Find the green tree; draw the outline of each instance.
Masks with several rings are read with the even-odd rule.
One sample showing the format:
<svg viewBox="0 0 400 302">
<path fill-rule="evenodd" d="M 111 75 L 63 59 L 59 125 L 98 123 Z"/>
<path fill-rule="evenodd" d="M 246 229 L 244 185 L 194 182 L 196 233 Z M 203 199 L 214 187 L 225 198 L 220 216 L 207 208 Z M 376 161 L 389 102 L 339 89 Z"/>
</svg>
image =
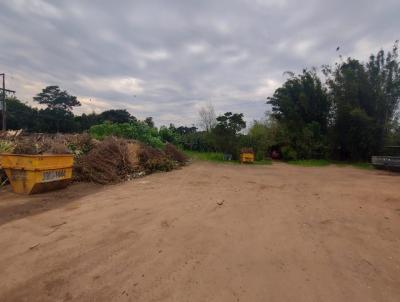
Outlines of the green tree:
<svg viewBox="0 0 400 302">
<path fill-rule="evenodd" d="M 368 74 L 368 81 L 371 88 L 372 86 L 372 105 L 372 109 L 369 115 L 376 120 L 377 127 L 376 136 L 378 147 L 378 151 L 381 151 L 386 137 L 390 134 L 392 125 L 395 125 L 396 113 L 399 106 L 400 96 L 400 70 L 398 48 L 398 41 L 396 41 L 391 51 L 385 53 L 382 49 L 375 55 L 371 55 L 369 61 L 366 65 L 366 69 Z"/>
<path fill-rule="evenodd" d="M 303 158 L 321 157 L 325 156 L 326 150 L 326 137 L 328 129 L 329 116 L 331 105 L 327 92 L 316 72 L 314 71 L 303 70 L 303 74 L 293 75 L 279 88 L 274 92 L 273 96 L 268 98 L 268 102 L 272 107 L 272 116 L 280 125 L 280 131 L 284 131 L 288 137 L 285 140 L 287 143 L 285 147 L 282 141 L 280 144 L 289 152 L 284 152 L 291 155 L 290 157 Z"/>
<path fill-rule="evenodd" d="M 169 128 L 165 126 L 161 126 L 159 130 L 159 135 L 162 141 L 164 142 L 168 142 L 174 144 L 178 144 L 178 139 L 179 141 L 178 135 L 174 130 L 174 128 Z"/>
<path fill-rule="evenodd" d="M 197 128 L 193 126 L 192 127 L 180 126 L 176 128 L 174 128 L 174 131 L 180 135 L 183 135 L 192 134 L 197 132 Z"/>
<path fill-rule="evenodd" d="M 102 112 L 99 116 L 99 121 L 104 122 L 108 121 L 112 123 L 127 123 L 131 121 L 136 121 L 137 119 L 133 116 L 125 109 L 121 110 L 122 109 L 118 109 L 116 110 L 113 109 Z"/>
<path fill-rule="evenodd" d="M 268 151 L 271 146 L 270 130 L 267 126 L 265 122 L 259 121 L 254 121 L 250 129 L 249 130 L 248 135 L 250 142 L 251 146 L 258 157 L 261 159 L 260 157 L 264 157 L 268 152 Z"/>
<path fill-rule="evenodd" d="M 76 129 L 72 112 L 73 107 L 79 106 L 81 105 L 75 96 L 70 95 L 67 91 L 63 91 L 57 86 L 48 86 L 43 89 L 41 93 L 38 94 L 32 99 L 40 104 L 48 106 L 47 108 L 39 112 L 42 119 L 40 125 L 40 129 L 44 129 L 48 132 L 71 132 L 76 131 Z"/>
<path fill-rule="evenodd" d="M 56 132 L 69 133 L 75 132 L 79 130 L 78 125 L 75 120 L 72 112 L 58 109 L 52 109 L 47 108 L 38 111 L 38 117 L 36 125 L 35 132 L 54 133 Z"/>
<path fill-rule="evenodd" d="M 29 106 L 29 105 L 25 104 L 16 98 L 6 98 L 7 114 L 7 125 L 9 129 L 15 129 L 13 130 L 22 129 L 29 131 L 32 131 L 36 129 L 37 125 L 38 115 L 38 110 Z M 0 125 L 2 121 L 2 114 L 0 120 Z"/>
<path fill-rule="evenodd" d="M 394 118 L 391 124 L 389 132 L 387 136 L 386 135 L 385 144 L 387 146 L 400 146 L 400 116 L 398 116 Z"/>
<path fill-rule="evenodd" d="M 148 117 L 144 120 L 144 124 L 145 122 L 149 127 L 154 128 L 155 126 L 154 122 L 152 117 Z"/>
<path fill-rule="evenodd" d="M 79 116 L 75 116 L 74 119 L 78 131 L 83 131 L 88 130 L 91 126 L 96 125 L 102 123 L 102 122 L 100 119 L 99 115 L 94 112 L 93 112 L 89 114 L 83 113 L 83 114 Z"/>
<path fill-rule="evenodd" d="M 386 53 L 382 50 L 376 55 L 371 55 L 368 63 L 364 64 L 355 59 L 349 58 L 344 62 L 337 64 L 333 70 L 326 69 L 325 73 L 328 77 L 327 82 L 331 99 L 334 105 L 334 117 L 330 139 L 331 139 L 333 154 L 342 159 L 359 160 L 369 160 L 370 156 L 382 152 L 386 138 L 391 134 L 396 111 L 398 107 L 400 98 L 400 72 L 397 47 L 397 42 L 391 52 Z"/>
<path fill-rule="evenodd" d="M 238 149 L 239 145 L 238 136 L 239 132 L 246 127 L 246 123 L 243 118 L 244 117 L 242 113 L 238 114 L 238 113 L 227 112 L 223 115 L 217 117 L 217 123 L 212 130 L 212 136 L 217 150 L 226 153 L 231 153 L 235 158 L 238 154 Z"/>
<path fill-rule="evenodd" d="M 357 60 L 349 58 L 347 61 L 337 65 L 327 82 L 330 89 L 330 96 L 334 105 L 334 119 L 330 139 L 333 155 L 343 160 L 358 160 L 367 159 L 377 147 L 376 141 L 369 139 L 375 135 L 374 130 L 375 122 L 371 117 L 374 111 L 373 104 L 373 95 L 372 88 L 368 82 L 368 75 L 364 66 Z"/>
<path fill-rule="evenodd" d="M 57 110 L 70 111 L 77 106 L 81 106 L 81 103 L 78 101 L 76 96 L 70 95 L 67 91 L 63 91 L 57 86 L 48 86 L 43 89 L 41 93 L 38 94 L 32 99 L 40 104 L 46 105 L 48 109 L 53 110 Z"/>
</svg>

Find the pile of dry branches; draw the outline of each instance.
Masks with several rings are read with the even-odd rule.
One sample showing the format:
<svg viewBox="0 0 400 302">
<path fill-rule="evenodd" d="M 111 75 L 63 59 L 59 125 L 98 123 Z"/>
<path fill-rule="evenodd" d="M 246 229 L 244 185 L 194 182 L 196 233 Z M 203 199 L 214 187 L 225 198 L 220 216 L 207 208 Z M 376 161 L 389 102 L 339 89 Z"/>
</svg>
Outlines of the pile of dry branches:
<svg viewBox="0 0 400 302">
<path fill-rule="evenodd" d="M 101 141 L 94 140 L 87 134 L 32 134 L 18 132 L 2 136 L 0 140 L 4 142 L 4 146 L 12 146 L 12 150 L 3 152 L 11 152 L 15 154 L 59 154 L 72 153 L 75 155 L 74 172 L 74 179 L 80 181 L 88 181 L 103 184 L 118 183 L 141 175 L 158 171 L 168 171 L 187 162 L 187 157 L 181 151 L 171 144 L 166 144 L 164 150 L 160 150 L 141 143 L 137 141 L 111 137 Z"/>
<path fill-rule="evenodd" d="M 126 140 L 110 137 L 95 145 L 87 154 L 84 154 L 76 158 L 74 168 L 74 175 L 77 180 L 86 181 L 90 181 L 103 184 L 117 183 L 128 179 L 131 174 L 135 172 L 135 166 L 130 160 L 128 147 L 128 143 Z"/>
<path fill-rule="evenodd" d="M 168 158 L 182 165 L 188 162 L 188 157 L 174 145 L 173 144 L 167 143 L 164 148 L 164 152 Z"/>
</svg>

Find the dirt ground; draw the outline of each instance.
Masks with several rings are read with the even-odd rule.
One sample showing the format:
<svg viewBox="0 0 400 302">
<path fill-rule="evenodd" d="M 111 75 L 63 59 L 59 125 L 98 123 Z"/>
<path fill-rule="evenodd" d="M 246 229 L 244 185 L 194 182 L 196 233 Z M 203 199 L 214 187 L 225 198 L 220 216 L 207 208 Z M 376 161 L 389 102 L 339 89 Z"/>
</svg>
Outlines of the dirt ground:
<svg viewBox="0 0 400 302">
<path fill-rule="evenodd" d="M 275 301 L 400 301 L 400 175 L 379 171 L 368 171 L 347 167 L 303 168 L 278 163 L 271 166 L 242 166 L 199 162 L 167 174 L 161 173 L 113 186 L 75 184 L 62 191 L 27 197 L 12 194 L 9 187 L 0 192 L 0 301 Z"/>
</svg>

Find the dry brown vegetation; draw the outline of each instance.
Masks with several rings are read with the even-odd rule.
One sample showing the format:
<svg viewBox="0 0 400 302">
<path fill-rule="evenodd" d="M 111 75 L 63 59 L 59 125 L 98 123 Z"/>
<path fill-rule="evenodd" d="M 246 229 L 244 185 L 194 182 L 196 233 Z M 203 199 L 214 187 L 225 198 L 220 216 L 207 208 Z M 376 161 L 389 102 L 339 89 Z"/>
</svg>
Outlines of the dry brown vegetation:
<svg viewBox="0 0 400 302">
<path fill-rule="evenodd" d="M 168 158 L 169 158 L 172 160 L 182 164 L 186 163 L 188 161 L 188 157 L 181 151 L 175 146 L 173 144 L 167 143 L 164 148 L 164 151 Z"/>
<path fill-rule="evenodd" d="M 86 154 L 77 157 L 74 166 L 74 174 L 77 179 L 83 181 L 90 181 L 102 184 L 113 183 L 124 181 L 134 172 L 134 168 L 129 159 L 128 144 L 125 140 L 110 137 L 98 143 Z"/>
<path fill-rule="evenodd" d="M 74 179 L 80 181 L 88 181 L 103 184 L 108 184 L 121 182 L 126 180 L 157 171 L 170 171 L 176 167 L 187 163 L 187 157 L 173 145 L 169 144 L 165 145 L 165 150 L 160 150 L 134 140 L 110 137 L 102 141 L 94 140 L 87 134 L 59 134 L 55 135 L 43 134 L 28 134 L 20 133 L 15 136 L 2 137 L 2 140 L 13 143 L 13 154 L 59 154 L 72 153 L 75 155 L 74 174 Z"/>
</svg>

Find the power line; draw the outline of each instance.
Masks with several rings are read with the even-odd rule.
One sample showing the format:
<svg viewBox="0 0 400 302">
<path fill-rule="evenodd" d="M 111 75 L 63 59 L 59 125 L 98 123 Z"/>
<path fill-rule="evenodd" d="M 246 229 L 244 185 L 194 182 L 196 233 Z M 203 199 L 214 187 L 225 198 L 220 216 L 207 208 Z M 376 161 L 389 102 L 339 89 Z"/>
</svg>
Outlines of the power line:
<svg viewBox="0 0 400 302">
<path fill-rule="evenodd" d="M 6 126 L 6 119 L 7 115 L 6 104 L 6 93 L 15 93 L 15 91 L 7 89 L 6 90 L 5 83 L 5 73 L 1 73 L 0 76 L 4 77 L 3 78 L 2 85 L 2 123 L 2 130 L 5 131 L 6 131 L 7 127 Z"/>
</svg>

